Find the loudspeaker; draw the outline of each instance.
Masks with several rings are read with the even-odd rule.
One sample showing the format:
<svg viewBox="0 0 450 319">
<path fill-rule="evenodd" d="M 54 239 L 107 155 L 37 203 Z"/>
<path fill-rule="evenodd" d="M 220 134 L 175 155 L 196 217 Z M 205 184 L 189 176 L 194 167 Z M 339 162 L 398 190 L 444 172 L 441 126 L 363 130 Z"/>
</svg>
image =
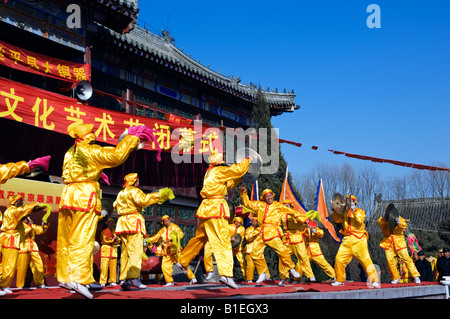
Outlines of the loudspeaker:
<svg viewBox="0 0 450 319">
<path fill-rule="evenodd" d="M 93 93 L 93 89 L 91 84 L 90 83 L 90 82 L 84 80 L 84 81 L 79 82 L 75 88 L 74 89 L 74 96 L 80 100 L 85 101 L 89 99 L 92 95 Z"/>
</svg>

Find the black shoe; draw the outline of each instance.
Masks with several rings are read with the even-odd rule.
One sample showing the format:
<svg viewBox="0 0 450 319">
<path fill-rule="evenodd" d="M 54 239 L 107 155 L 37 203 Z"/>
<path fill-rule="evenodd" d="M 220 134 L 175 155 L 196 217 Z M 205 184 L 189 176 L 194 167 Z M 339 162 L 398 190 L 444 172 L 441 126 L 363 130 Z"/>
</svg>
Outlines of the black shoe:
<svg viewBox="0 0 450 319">
<path fill-rule="evenodd" d="M 128 279 L 124 280 L 120 283 L 120 285 L 123 291 L 130 291 L 132 290 L 131 285 L 131 284 Z"/>
<path fill-rule="evenodd" d="M 101 291 L 103 288 L 104 287 L 100 285 L 95 283 L 93 283 L 88 285 L 87 284 L 87 288 L 91 291 Z"/>
</svg>

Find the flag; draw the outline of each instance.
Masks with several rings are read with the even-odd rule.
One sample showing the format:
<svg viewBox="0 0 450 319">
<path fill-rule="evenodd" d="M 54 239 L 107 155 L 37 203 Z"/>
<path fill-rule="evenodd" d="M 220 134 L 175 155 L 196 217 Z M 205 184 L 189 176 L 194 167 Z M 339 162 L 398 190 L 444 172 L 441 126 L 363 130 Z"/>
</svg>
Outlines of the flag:
<svg viewBox="0 0 450 319">
<path fill-rule="evenodd" d="M 253 183 L 251 193 L 250 200 L 254 201 L 259 200 L 259 195 L 258 182 L 257 180 Z"/>
<path fill-rule="evenodd" d="M 288 166 L 286 166 L 285 178 L 282 187 L 279 200 L 280 203 L 283 203 L 284 200 L 288 200 L 292 201 L 293 206 L 295 210 L 305 214 L 307 213 L 307 211 L 303 205 L 301 201 L 295 194 L 292 189 L 292 187 L 289 178 L 288 170 Z"/>
<path fill-rule="evenodd" d="M 334 227 L 329 220 L 329 216 L 328 212 L 324 193 L 323 188 L 322 180 L 319 181 L 318 189 L 316 195 L 315 206 L 315 210 L 320 213 L 321 218 L 321 222 L 336 242 L 341 242 L 341 238 L 337 235 Z"/>
</svg>

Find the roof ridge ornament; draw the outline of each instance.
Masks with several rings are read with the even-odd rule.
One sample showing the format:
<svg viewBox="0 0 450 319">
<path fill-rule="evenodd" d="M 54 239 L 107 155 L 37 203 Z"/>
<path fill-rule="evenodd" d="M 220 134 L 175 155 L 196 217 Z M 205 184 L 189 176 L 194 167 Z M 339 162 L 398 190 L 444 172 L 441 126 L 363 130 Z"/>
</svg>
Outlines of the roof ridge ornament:
<svg viewBox="0 0 450 319">
<path fill-rule="evenodd" d="M 164 30 L 162 30 L 161 33 L 164 40 L 166 44 L 168 44 L 170 43 L 175 45 L 175 38 L 172 37 L 170 31 Z"/>
</svg>

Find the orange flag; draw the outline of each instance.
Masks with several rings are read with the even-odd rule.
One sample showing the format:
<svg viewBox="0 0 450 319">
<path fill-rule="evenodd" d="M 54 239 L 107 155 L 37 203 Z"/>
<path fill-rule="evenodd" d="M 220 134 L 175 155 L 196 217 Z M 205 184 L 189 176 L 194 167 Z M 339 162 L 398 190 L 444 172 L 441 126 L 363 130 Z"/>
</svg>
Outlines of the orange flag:
<svg viewBox="0 0 450 319">
<path fill-rule="evenodd" d="M 300 199 L 299 200 L 293 191 L 290 183 L 288 171 L 288 166 L 286 166 L 286 170 L 285 177 L 282 187 L 279 200 L 280 203 L 283 203 L 284 200 L 291 200 L 294 207 L 294 209 L 305 214 L 307 213 L 306 209 L 304 208 L 302 203 Z"/>
<path fill-rule="evenodd" d="M 321 222 L 328 231 L 335 241 L 340 242 L 341 242 L 341 238 L 337 235 L 334 227 L 329 220 L 329 216 L 328 212 L 324 193 L 323 189 L 322 180 L 320 180 L 319 183 L 318 190 L 316 194 L 316 201 L 315 210 L 320 213 L 321 221 Z"/>
</svg>

